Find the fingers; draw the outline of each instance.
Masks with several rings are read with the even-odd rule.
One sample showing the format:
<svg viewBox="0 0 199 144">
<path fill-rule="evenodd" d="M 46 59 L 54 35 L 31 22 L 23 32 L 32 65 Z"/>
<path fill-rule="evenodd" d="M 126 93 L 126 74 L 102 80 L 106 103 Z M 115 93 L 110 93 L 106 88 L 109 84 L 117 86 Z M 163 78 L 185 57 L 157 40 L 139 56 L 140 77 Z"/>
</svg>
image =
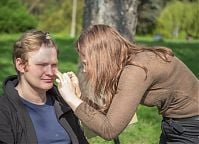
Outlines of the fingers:
<svg viewBox="0 0 199 144">
<path fill-rule="evenodd" d="M 63 74 L 59 71 L 57 70 L 55 74 L 57 77 L 56 82 L 60 85 L 61 85 L 65 83 L 67 83 L 71 81 L 73 72 L 68 73 L 67 71 L 67 73 L 63 73 Z"/>
<path fill-rule="evenodd" d="M 70 78 L 76 78 L 76 74 L 73 72 L 71 71 L 66 73 L 68 74 Z"/>
<path fill-rule="evenodd" d="M 75 73 L 71 71 L 66 73 L 68 74 L 70 78 L 76 77 Z"/>
<path fill-rule="evenodd" d="M 63 81 L 62 78 L 62 73 L 59 71 L 57 69 L 55 75 L 57 76 L 56 81 L 58 83 L 59 87 Z"/>
<path fill-rule="evenodd" d="M 63 74 L 58 70 L 57 69 L 55 74 L 60 80 L 62 78 Z M 71 78 L 77 75 L 73 74 L 75 73 L 71 71 L 71 72 L 64 73 L 64 76 L 66 74 Z"/>
<path fill-rule="evenodd" d="M 69 75 L 67 74 L 69 73 L 63 73 L 62 76 L 63 80 L 62 78 L 63 82 L 67 82 L 65 81 L 70 82 L 71 80 L 71 79 Z"/>
<path fill-rule="evenodd" d="M 79 86 L 79 82 L 77 77 L 74 72 L 70 71 L 71 72 L 63 73 L 63 74 L 59 71 L 57 70 L 55 74 L 57 77 L 56 81 L 58 85 L 58 89 L 62 91 L 59 93 L 71 93 L 71 92 L 75 94 L 75 95 L 79 97 L 81 96 L 81 92 Z"/>
<path fill-rule="evenodd" d="M 67 81 L 69 82 L 70 81 L 75 84 L 75 83 L 78 84 L 79 82 L 78 83 L 78 79 L 75 74 L 75 73 L 71 71 L 66 73 L 63 73 L 63 74 L 59 71 L 57 70 L 55 74 L 57 77 L 56 81 L 58 84 L 62 84 Z"/>
<path fill-rule="evenodd" d="M 61 83 L 61 82 L 57 77 L 56 81 L 57 83 Z"/>
</svg>

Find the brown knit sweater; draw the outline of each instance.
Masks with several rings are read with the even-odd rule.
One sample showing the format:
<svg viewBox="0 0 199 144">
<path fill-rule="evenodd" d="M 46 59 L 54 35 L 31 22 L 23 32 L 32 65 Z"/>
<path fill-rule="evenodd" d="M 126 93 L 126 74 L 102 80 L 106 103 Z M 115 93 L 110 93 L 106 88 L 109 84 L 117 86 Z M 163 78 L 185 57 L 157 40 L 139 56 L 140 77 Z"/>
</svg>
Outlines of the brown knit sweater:
<svg viewBox="0 0 199 144">
<path fill-rule="evenodd" d="M 117 93 L 114 97 L 111 104 L 109 109 L 106 115 L 99 112 L 89 106 L 84 102 L 76 109 L 75 114 L 79 117 L 81 121 L 91 129 L 102 137 L 106 139 L 111 139 L 123 131 L 130 121 L 140 103 L 147 106 L 156 106 L 158 109 L 160 114 L 165 117 L 178 118 L 182 118 L 194 116 L 199 114 L 199 82 L 195 75 L 177 58 L 168 56 L 171 62 L 167 63 L 154 54 L 150 52 L 142 52 L 135 57 L 134 62 L 139 65 L 144 66 L 148 69 L 147 78 L 145 71 L 141 68 L 131 65 L 126 66 L 121 75 L 118 85 Z"/>
</svg>

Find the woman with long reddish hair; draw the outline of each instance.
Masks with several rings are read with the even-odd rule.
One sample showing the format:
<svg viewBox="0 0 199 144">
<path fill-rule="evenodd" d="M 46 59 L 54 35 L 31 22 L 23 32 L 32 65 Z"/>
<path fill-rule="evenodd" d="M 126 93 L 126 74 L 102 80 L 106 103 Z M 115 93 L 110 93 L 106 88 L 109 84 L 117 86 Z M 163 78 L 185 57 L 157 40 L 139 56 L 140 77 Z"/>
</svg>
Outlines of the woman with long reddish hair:
<svg viewBox="0 0 199 144">
<path fill-rule="evenodd" d="M 174 55 L 171 49 L 163 47 L 156 47 L 152 48 L 140 46 L 131 43 L 112 27 L 105 25 L 94 25 L 82 32 L 76 43 L 76 47 L 83 67 L 84 82 L 87 86 L 89 88 L 87 94 L 78 92 L 78 80 L 74 73 L 70 72 L 62 74 L 57 71 L 59 91 L 66 102 L 70 105 L 77 116 L 81 121 L 96 133 L 106 139 L 112 139 L 121 133 L 128 124 L 135 113 L 139 104 L 151 107 L 152 106 L 156 106 L 163 118 L 162 123 L 162 133 L 160 139 L 160 144 L 169 143 L 173 144 L 180 143 L 199 143 L 199 81 L 187 66 Z M 80 99 L 77 95 L 81 95 Z"/>
</svg>

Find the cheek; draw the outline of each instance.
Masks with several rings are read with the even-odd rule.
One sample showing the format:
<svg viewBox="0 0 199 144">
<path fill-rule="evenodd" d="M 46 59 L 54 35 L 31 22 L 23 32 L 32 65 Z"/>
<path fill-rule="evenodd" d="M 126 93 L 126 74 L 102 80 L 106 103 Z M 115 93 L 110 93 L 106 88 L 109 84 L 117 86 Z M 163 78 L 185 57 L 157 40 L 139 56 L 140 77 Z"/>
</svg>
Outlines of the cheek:
<svg viewBox="0 0 199 144">
<path fill-rule="evenodd" d="M 29 72 L 33 75 L 42 75 L 40 74 L 44 73 L 44 68 L 40 68 L 32 66 L 30 67 L 26 67 L 26 72 Z"/>
<path fill-rule="evenodd" d="M 55 75 L 58 70 L 58 68 L 57 67 L 53 67 L 52 70 L 53 74 Z"/>
</svg>

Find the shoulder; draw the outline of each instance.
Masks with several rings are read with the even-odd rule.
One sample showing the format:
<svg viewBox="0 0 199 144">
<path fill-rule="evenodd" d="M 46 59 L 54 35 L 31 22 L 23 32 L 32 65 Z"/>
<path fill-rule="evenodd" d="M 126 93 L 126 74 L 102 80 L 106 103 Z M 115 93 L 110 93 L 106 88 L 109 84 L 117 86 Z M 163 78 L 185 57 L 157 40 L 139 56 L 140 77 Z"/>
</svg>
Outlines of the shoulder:
<svg viewBox="0 0 199 144">
<path fill-rule="evenodd" d="M 168 61 L 163 60 L 161 57 L 154 53 L 149 51 L 150 52 L 146 51 L 144 52 L 138 53 L 135 57 L 134 61 L 137 63 L 138 63 L 144 66 L 149 69 L 155 69 L 156 71 L 156 72 L 162 68 L 172 66 L 172 63 L 176 61 L 175 56 L 173 56 L 167 55 L 167 59 Z"/>
<path fill-rule="evenodd" d="M 0 110 L 6 108 L 10 106 L 10 102 L 7 97 L 3 95 L 4 96 L 0 96 Z"/>
<path fill-rule="evenodd" d="M 125 66 L 121 74 L 118 85 L 121 87 L 129 87 L 129 85 L 134 86 L 132 85 L 137 86 L 138 86 L 140 82 L 141 83 L 145 86 L 149 86 L 154 81 L 154 77 L 152 76 L 150 71 L 145 71 L 145 69 L 144 69 L 142 64 L 138 63 L 135 64 L 137 65 L 129 65 Z"/>
<path fill-rule="evenodd" d="M 8 115 L 16 115 L 17 113 L 15 112 L 19 110 L 17 109 L 19 108 L 16 103 L 18 103 L 15 101 L 13 101 L 18 99 L 14 99 L 14 100 L 7 97 L 9 96 L 4 95 L 2 96 L 0 96 L 0 112 L 5 114 Z"/>
<path fill-rule="evenodd" d="M 132 72 L 136 74 L 137 76 L 141 76 L 142 75 L 146 76 L 147 73 L 147 77 L 150 76 L 148 77 L 152 76 L 153 72 L 154 71 L 157 60 L 157 59 L 154 53 L 146 51 L 145 52 L 141 52 L 136 54 L 132 59 L 131 64 L 126 66 L 124 69 L 124 72 L 125 70 L 127 74 L 128 73 L 132 74 Z"/>
<path fill-rule="evenodd" d="M 149 51 L 143 51 L 145 52 L 141 52 L 135 55 L 135 58 L 132 60 L 143 65 L 147 67 L 147 66 L 151 66 L 157 63 L 167 64 L 165 63 L 168 63 L 159 57 L 161 56 L 159 56 L 153 52 Z M 172 61 L 173 57 L 174 56 L 169 56 L 168 54 L 168 60 L 171 61 Z"/>
<path fill-rule="evenodd" d="M 147 72 L 146 74 L 145 72 L 145 77 L 147 73 L 147 78 L 149 78 L 154 81 L 160 81 L 158 80 L 163 78 L 161 77 L 168 78 L 169 75 L 175 67 L 176 63 L 176 61 L 175 57 L 171 56 L 168 56 L 168 58 L 170 62 L 167 62 L 162 59 L 157 55 L 155 53 L 148 51 L 144 51 L 146 52 L 143 52 L 136 54 L 134 58 L 132 59 L 132 63 L 133 63 L 139 66 L 139 69 L 142 69 L 144 71 L 145 68 Z M 141 75 L 142 74 L 141 70 L 140 73 L 137 69 L 137 76 Z M 132 66 L 136 67 L 133 65 L 132 65 Z M 129 65 L 128 67 L 130 67 Z"/>
<path fill-rule="evenodd" d="M 11 104 L 7 97 L 3 96 L 0 96 L 0 113 L 1 121 L 0 119 L 1 122 L 0 123 L 2 123 L 2 120 L 5 121 L 5 119 L 9 119 L 9 116 L 11 112 L 12 107 L 11 109 Z"/>
</svg>

